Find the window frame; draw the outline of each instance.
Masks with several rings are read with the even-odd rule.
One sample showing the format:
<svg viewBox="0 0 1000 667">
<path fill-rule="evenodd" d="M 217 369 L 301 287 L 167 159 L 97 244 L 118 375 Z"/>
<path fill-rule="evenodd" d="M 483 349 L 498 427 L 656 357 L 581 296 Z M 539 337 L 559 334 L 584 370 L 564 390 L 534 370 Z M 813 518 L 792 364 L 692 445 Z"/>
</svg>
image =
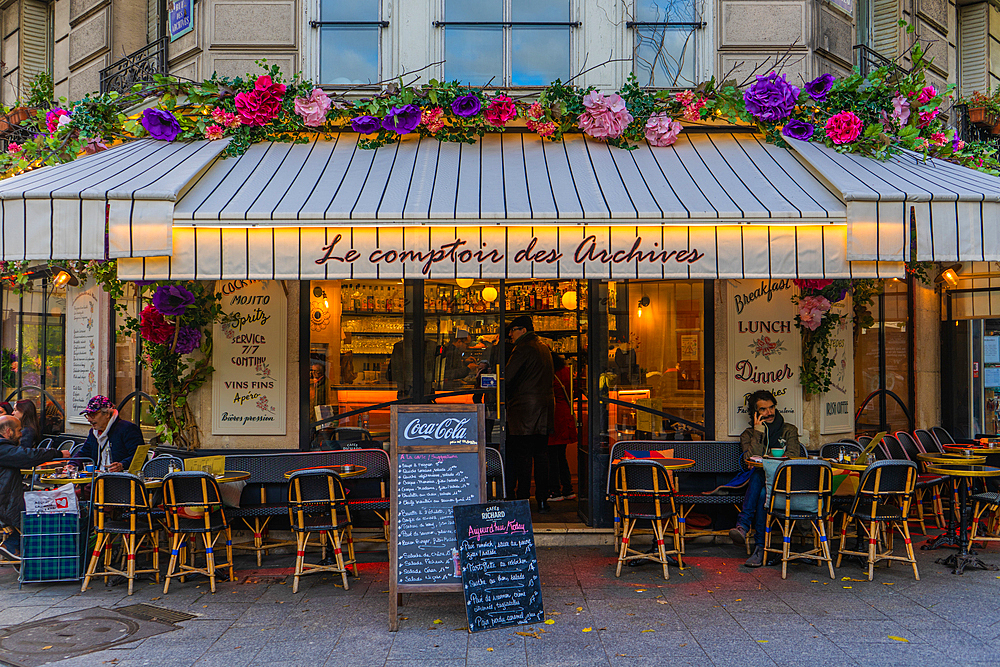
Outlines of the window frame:
<svg viewBox="0 0 1000 667">
<path fill-rule="evenodd" d="M 694 58 L 693 68 L 693 81 L 688 84 L 680 82 L 676 85 L 660 85 L 648 86 L 640 84 L 642 88 L 654 90 L 665 89 L 680 90 L 693 88 L 703 81 L 707 81 L 713 74 L 712 64 L 716 54 L 713 47 L 712 22 L 714 3 L 708 0 L 690 0 L 694 6 L 695 17 L 701 19 L 694 21 L 644 21 L 628 20 L 624 22 L 627 33 L 625 43 L 631 54 L 631 63 L 624 75 L 633 74 L 639 77 L 636 64 L 638 28 L 649 26 L 690 26 L 696 40 L 690 56 Z M 634 18 L 636 14 L 636 3 L 641 0 L 634 0 L 629 4 L 630 16 Z"/>
<path fill-rule="evenodd" d="M 387 44 L 392 39 L 387 36 L 387 31 L 392 29 L 390 21 L 386 16 L 386 10 L 383 0 L 377 0 L 378 10 L 378 19 L 373 21 L 322 21 L 322 0 L 312 0 L 307 10 L 307 20 L 303 21 L 304 43 L 309 54 L 306 68 L 311 74 L 311 78 L 319 88 L 331 90 L 377 90 L 381 88 L 380 83 L 386 78 L 385 69 L 388 61 Z M 368 26 L 378 27 L 378 43 L 377 48 L 378 62 L 376 66 L 375 78 L 369 83 L 357 84 L 343 84 L 325 83 L 321 81 L 322 43 L 323 26 L 361 27 Z"/>
</svg>

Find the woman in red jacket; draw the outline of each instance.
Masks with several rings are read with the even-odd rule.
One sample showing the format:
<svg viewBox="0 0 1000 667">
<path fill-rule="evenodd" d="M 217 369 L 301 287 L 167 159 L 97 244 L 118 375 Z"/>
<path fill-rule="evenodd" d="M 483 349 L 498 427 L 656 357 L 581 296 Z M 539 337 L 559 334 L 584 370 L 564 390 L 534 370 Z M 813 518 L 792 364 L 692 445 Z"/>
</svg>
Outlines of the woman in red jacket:
<svg viewBox="0 0 1000 667">
<path fill-rule="evenodd" d="M 554 372 L 553 389 L 555 397 L 555 428 L 548 441 L 549 477 L 552 494 L 550 500 L 555 501 L 576 499 L 576 495 L 572 490 L 571 477 L 566 455 L 566 445 L 577 444 L 578 437 L 570 390 L 572 382 L 571 371 L 564 358 L 556 353 L 552 354 Z"/>
</svg>

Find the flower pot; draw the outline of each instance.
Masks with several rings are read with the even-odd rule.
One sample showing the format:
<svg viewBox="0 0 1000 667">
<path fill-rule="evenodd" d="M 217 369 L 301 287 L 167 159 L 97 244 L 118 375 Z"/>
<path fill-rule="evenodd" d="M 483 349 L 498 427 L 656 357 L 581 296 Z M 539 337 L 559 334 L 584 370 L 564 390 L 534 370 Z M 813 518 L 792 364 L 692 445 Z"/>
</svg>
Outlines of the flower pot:
<svg viewBox="0 0 1000 667">
<path fill-rule="evenodd" d="M 24 107 L 17 107 L 5 115 L 0 118 L 0 134 L 11 131 L 30 118 L 34 114 L 34 110 Z"/>
<path fill-rule="evenodd" d="M 984 127 L 992 128 L 997 123 L 997 118 L 995 114 L 991 113 L 984 107 L 968 108 L 969 119 L 971 123 Z"/>
</svg>

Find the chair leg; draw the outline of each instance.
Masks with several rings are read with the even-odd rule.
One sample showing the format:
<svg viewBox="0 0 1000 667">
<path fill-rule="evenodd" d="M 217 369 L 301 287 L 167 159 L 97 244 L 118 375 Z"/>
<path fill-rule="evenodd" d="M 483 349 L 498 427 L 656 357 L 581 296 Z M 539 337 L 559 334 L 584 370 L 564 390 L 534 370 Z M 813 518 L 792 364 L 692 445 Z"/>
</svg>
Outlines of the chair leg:
<svg viewBox="0 0 1000 667">
<path fill-rule="evenodd" d="M 347 568 L 344 559 L 340 534 L 338 530 L 333 530 L 331 534 L 329 535 L 334 549 L 334 553 L 338 568 L 341 571 L 342 581 L 345 591 L 349 590 L 349 584 L 347 574 Z"/>
<path fill-rule="evenodd" d="M 620 540 L 619 556 L 617 564 L 616 577 L 620 577 L 622 566 L 627 555 L 629 540 L 630 535 L 635 524 L 624 518 L 622 520 L 622 534 Z"/>
<path fill-rule="evenodd" d="M 677 516 L 676 514 L 671 517 L 671 523 L 673 535 L 673 549 L 677 551 L 678 568 L 682 570 L 684 569 L 683 558 L 684 546 L 683 539 L 683 535 L 679 530 Z"/>
<path fill-rule="evenodd" d="M 906 525 L 904 521 L 902 526 L 904 539 L 904 544 L 907 553 L 908 559 L 912 566 L 914 572 L 915 580 L 919 581 L 919 574 L 911 539 L 907 525 Z"/>
<path fill-rule="evenodd" d="M 831 579 L 835 579 L 834 569 L 828 539 L 825 528 L 825 521 L 821 519 L 816 522 L 816 527 L 819 533 L 819 540 L 823 555 L 827 560 Z"/>
<path fill-rule="evenodd" d="M 850 518 L 846 512 L 843 514 L 840 533 L 840 543 L 838 547 L 838 557 L 836 565 L 837 568 L 841 567 L 844 549 L 846 541 L 847 525 Z"/>
<path fill-rule="evenodd" d="M 228 573 L 229 581 L 235 583 L 235 573 L 233 559 L 233 550 L 231 534 L 231 527 L 227 524 L 223 532 L 224 532 L 226 540 L 226 548 L 228 568 Z"/>
<path fill-rule="evenodd" d="M 790 544 L 791 536 L 795 523 L 786 519 L 782 526 L 782 579 L 786 579 L 787 573 L 787 568 L 790 552 Z M 766 561 L 766 551 L 765 553 L 765 563 Z"/>
<path fill-rule="evenodd" d="M 127 554 L 126 555 L 127 562 L 126 565 L 126 576 L 128 580 L 128 595 L 132 596 L 135 577 L 135 563 L 137 547 L 136 535 L 133 533 L 128 535 L 125 541 Z"/>
<path fill-rule="evenodd" d="M 167 595 L 171 579 L 174 575 L 174 571 L 178 564 L 178 559 L 180 552 L 180 547 L 181 543 L 185 538 L 183 534 L 179 533 L 174 533 L 170 535 L 171 545 L 171 552 L 164 583 L 163 594 Z"/>
<path fill-rule="evenodd" d="M 354 549 L 354 544 L 352 527 L 349 523 L 345 528 L 344 533 L 346 538 L 348 551 L 348 558 L 352 565 L 352 572 L 355 577 L 359 577 L 357 562 Z"/>
<path fill-rule="evenodd" d="M 297 547 L 293 583 L 293 594 L 297 593 L 300 579 L 303 572 L 303 566 L 305 553 L 308 542 L 309 533 L 303 532 L 296 532 L 296 539 Z"/>
<path fill-rule="evenodd" d="M 97 533 L 95 547 L 89 563 L 85 577 L 81 588 L 81 592 L 85 592 L 88 588 L 93 574 L 96 570 L 102 551 L 104 542 L 107 540 L 107 534 L 103 533 Z"/>
<path fill-rule="evenodd" d="M 873 521 L 869 523 L 869 537 L 868 560 L 868 580 L 873 581 L 873 575 L 874 565 L 876 561 L 876 554 L 879 535 L 878 526 L 879 528 L 879 523 Z"/>
<path fill-rule="evenodd" d="M 210 581 L 210 589 L 212 593 L 216 593 L 215 567 L 214 552 L 213 546 L 214 542 L 212 533 L 203 533 L 202 536 L 206 552 L 206 568 Z"/>
<path fill-rule="evenodd" d="M 664 579 L 669 581 L 669 573 L 665 550 L 664 540 L 665 528 L 662 521 L 653 519 L 652 525 L 659 556 L 662 566 Z"/>
</svg>

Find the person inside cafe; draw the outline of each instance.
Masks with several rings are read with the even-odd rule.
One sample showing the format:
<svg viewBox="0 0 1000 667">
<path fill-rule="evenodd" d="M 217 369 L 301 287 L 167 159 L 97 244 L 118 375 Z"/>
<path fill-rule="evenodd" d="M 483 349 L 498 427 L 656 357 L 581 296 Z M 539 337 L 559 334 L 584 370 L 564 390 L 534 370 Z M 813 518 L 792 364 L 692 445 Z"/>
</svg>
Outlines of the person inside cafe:
<svg viewBox="0 0 1000 667">
<path fill-rule="evenodd" d="M 4 401 L 0 403 L 0 416 L 5 415 L 13 415 L 13 406 L 8 402 Z"/>
<path fill-rule="evenodd" d="M 574 500 L 576 496 L 572 489 L 572 481 L 566 453 L 567 446 L 577 444 L 578 435 L 571 392 L 572 378 L 571 370 L 562 354 L 552 353 L 554 371 L 553 390 L 555 401 L 555 418 L 554 431 L 549 437 L 548 442 L 550 497 L 551 501 Z"/>
<path fill-rule="evenodd" d="M 40 464 L 62 457 L 68 457 L 69 452 L 50 449 L 27 448 L 18 445 L 21 435 L 21 424 L 16 417 L 9 415 L 0 416 L 0 527 L 4 532 L 0 536 L 0 550 L 5 558 L 20 559 L 20 537 L 19 530 L 21 513 L 25 507 L 22 469 L 30 469 Z"/>
<path fill-rule="evenodd" d="M 145 443 L 139 426 L 121 418 L 111 399 L 101 395 L 96 395 L 90 399 L 82 413 L 90 424 L 92 428 L 78 456 L 93 460 L 101 471 L 120 472 L 130 467 L 132 459 L 138 447 Z"/>
<path fill-rule="evenodd" d="M 449 389 L 457 389 L 462 385 L 463 381 L 478 370 L 478 363 L 469 349 L 471 339 L 468 331 L 464 329 L 458 329 L 453 340 L 445 349 L 443 354 L 444 366 L 443 372 L 444 388 Z"/>
<path fill-rule="evenodd" d="M 23 399 L 16 402 L 14 407 L 13 416 L 17 418 L 21 424 L 21 430 L 20 445 L 23 447 L 34 447 L 38 445 L 41 439 L 41 430 L 39 424 L 37 410 L 33 401 L 27 399 Z"/>
<path fill-rule="evenodd" d="M 759 457 L 769 454 L 775 450 L 799 452 L 799 435 L 796 426 L 785 422 L 777 407 L 777 400 L 769 390 L 757 390 L 747 397 L 747 410 L 751 423 L 739 437 L 744 458 Z M 766 522 L 765 499 L 765 476 L 762 468 L 755 468 L 750 475 L 744 502 L 735 527 L 729 531 L 734 543 L 745 544 L 751 525 L 755 531 L 755 548 L 745 565 L 749 567 L 759 567 L 764 564 L 764 538 Z"/>
<path fill-rule="evenodd" d="M 514 346 L 505 370 L 507 415 L 506 466 L 510 472 L 507 477 L 507 498 L 529 499 L 532 468 L 534 463 L 535 491 L 539 513 L 549 513 L 548 446 L 549 435 L 554 431 L 555 417 L 555 400 L 553 391 L 554 373 L 551 351 L 535 334 L 532 319 L 524 314 L 511 322 L 508 332 Z"/>
<path fill-rule="evenodd" d="M 325 364 L 318 360 L 312 360 L 310 367 L 310 382 L 309 386 L 310 406 L 310 416 L 315 419 L 318 419 L 314 409 L 318 405 L 327 405 L 327 382 L 325 372 Z"/>
</svg>

